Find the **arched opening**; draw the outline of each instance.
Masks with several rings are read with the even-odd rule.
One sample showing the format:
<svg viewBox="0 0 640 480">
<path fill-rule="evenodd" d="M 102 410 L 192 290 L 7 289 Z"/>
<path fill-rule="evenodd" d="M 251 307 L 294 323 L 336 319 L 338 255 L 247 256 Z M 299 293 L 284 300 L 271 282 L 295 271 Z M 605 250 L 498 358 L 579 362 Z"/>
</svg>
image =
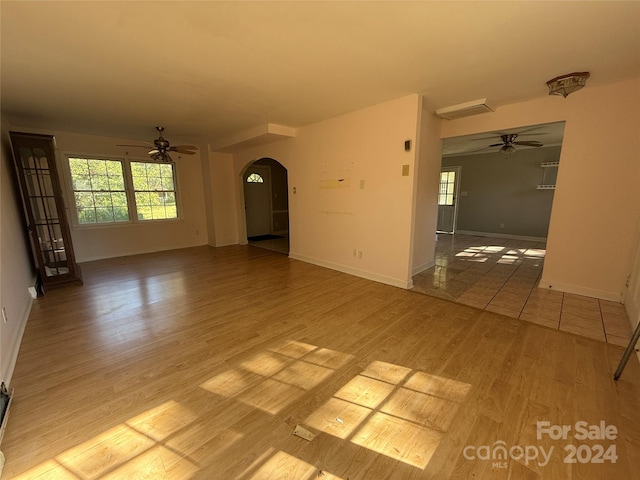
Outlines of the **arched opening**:
<svg viewBox="0 0 640 480">
<path fill-rule="evenodd" d="M 247 240 L 249 244 L 287 254 L 289 253 L 289 225 L 288 202 L 288 180 L 287 169 L 277 161 L 271 158 L 262 158 L 249 165 L 243 174 L 243 186 Z"/>
</svg>

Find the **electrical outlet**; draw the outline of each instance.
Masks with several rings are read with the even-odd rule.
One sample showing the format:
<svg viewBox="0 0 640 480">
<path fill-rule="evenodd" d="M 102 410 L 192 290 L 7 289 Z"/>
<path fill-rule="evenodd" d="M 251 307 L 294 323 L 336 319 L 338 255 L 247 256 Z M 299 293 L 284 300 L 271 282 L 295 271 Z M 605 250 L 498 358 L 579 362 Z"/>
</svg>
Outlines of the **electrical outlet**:
<svg viewBox="0 0 640 480">
<path fill-rule="evenodd" d="M 8 321 L 5 307 L 1 307 L 3 308 L 1 309 L 3 322 L 6 324 Z"/>
<path fill-rule="evenodd" d="M 363 252 L 360 250 L 358 250 L 358 256 L 357 256 L 359 260 L 362 260 L 363 258 Z"/>
</svg>

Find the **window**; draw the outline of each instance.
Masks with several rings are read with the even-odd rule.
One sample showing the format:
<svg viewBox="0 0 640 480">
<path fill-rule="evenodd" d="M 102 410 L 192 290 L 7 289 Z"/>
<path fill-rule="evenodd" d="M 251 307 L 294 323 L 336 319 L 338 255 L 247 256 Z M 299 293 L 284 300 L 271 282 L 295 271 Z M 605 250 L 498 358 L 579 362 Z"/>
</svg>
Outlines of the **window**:
<svg viewBox="0 0 640 480">
<path fill-rule="evenodd" d="M 249 175 L 246 180 L 247 183 L 264 183 L 263 177 L 257 173 L 253 173 Z"/>
<path fill-rule="evenodd" d="M 174 219 L 178 218 L 175 181 L 173 164 L 94 158 L 69 157 L 69 168 L 78 224 L 83 225 L 116 223 L 121 222 Z"/>
<path fill-rule="evenodd" d="M 78 158 L 69 158 L 69 163 L 78 221 L 81 224 L 111 223 L 129 221 L 128 201 L 126 196 L 122 162 L 117 160 L 113 160 Z"/>
<path fill-rule="evenodd" d="M 440 185 L 438 201 L 438 205 L 447 205 L 451 206 L 454 205 L 454 198 L 455 176 L 455 171 L 442 171 L 440 179 Z"/>
<path fill-rule="evenodd" d="M 138 220 L 151 220 L 177 218 L 176 194 L 174 185 L 173 164 L 168 163 L 130 162 Z"/>
</svg>

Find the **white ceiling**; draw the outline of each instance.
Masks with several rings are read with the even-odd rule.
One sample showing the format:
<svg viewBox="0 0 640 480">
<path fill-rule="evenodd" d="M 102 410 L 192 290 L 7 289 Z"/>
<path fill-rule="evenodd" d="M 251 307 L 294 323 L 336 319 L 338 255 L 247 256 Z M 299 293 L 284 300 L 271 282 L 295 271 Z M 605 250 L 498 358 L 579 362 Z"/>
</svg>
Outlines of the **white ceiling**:
<svg viewBox="0 0 640 480">
<path fill-rule="evenodd" d="M 422 93 L 437 108 L 486 97 L 494 107 L 547 95 L 546 80 L 572 71 L 591 71 L 587 88 L 640 76 L 640 1 L 538 2 L 394 1 L 366 2 L 116 1 L 44 2 L 0 1 L 1 17 L 1 61 L 2 115 L 13 125 L 146 140 L 155 138 L 155 125 L 166 126 L 166 138 L 184 143 L 224 144 L 224 140 L 269 123 L 297 127 L 413 93 Z"/>
</svg>

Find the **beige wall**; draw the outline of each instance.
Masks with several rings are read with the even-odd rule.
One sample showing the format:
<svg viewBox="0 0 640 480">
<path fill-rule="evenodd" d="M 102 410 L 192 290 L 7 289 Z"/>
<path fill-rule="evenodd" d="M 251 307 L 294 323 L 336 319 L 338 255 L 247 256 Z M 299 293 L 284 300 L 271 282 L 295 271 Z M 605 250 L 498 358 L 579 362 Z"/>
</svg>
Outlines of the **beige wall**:
<svg viewBox="0 0 640 480">
<path fill-rule="evenodd" d="M 200 153 L 192 156 L 183 155 L 179 160 L 175 154 L 179 207 L 182 218 L 176 221 L 140 222 L 118 225 L 92 226 L 72 226 L 71 231 L 76 260 L 79 263 L 98 259 L 107 258 L 202 245 L 207 243 L 207 230 Z M 128 150 L 131 158 L 145 159 L 145 150 L 120 147 L 116 144 L 138 144 L 142 142 L 123 139 L 56 131 L 41 132 L 15 126 L 14 130 L 50 134 L 55 136 L 58 152 L 58 161 L 60 173 L 67 171 L 63 164 L 66 154 L 104 156 L 123 158 Z M 64 182 L 65 200 L 69 205 L 73 200 L 69 179 L 63 174 Z"/>
<path fill-rule="evenodd" d="M 409 152 L 404 151 L 404 140 L 411 140 L 415 146 L 420 102 L 419 95 L 410 95 L 396 100 L 297 129 L 295 138 L 237 152 L 234 156 L 239 238 L 246 238 L 241 182 L 241 174 L 249 163 L 263 157 L 273 158 L 287 168 L 289 185 L 290 252 L 291 257 L 405 288 L 411 284 L 411 257 L 413 192 L 416 152 L 415 147 Z M 402 165 L 409 165 L 409 176 L 402 176 Z M 355 255 L 354 251 L 362 251 L 362 259 Z"/>
<path fill-rule="evenodd" d="M 640 221 L 639 221 L 637 230 L 635 256 L 631 273 L 629 277 L 628 287 L 625 293 L 624 303 L 632 328 L 635 328 L 640 322 Z M 639 357 L 640 359 L 640 352 L 638 352 Z"/>
<path fill-rule="evenodd" d="M 433 108 L 423 97 L 419 126 L 420 133 L 416 147 L 418 154 L 418 164 L 416 170 L 414 189 L 413 249 L 412 264 L 412 274 L 416 274 L 434 265 L 435 243 L 437 220 L 437 196 L 439 188 L 439 175 L 440 171 L 442 143 L 440 137 L 440 130 L 442 121 L 433 115 Z"/>
<path fill-rule="evenodd" d="M 236 181 L 234 173 L 233 155 L 226 153 L 209 152 L 207 168 L 203 178 L 207 178 L 210 186 L 209 197 L 211 212 L 207 216 L 208 227 L 210 232 L 209 244 L 213 246 L 221 246 L 241 243 L 239 239 L 238 231 Z M 245 238 L 243 243 L 247 243 Z"/>
<path fill-rule="evenodd" d="M 27 288 L 34 286 L 35 274 L 26 244 L 25 220 L 23 220 L 18 192 L 14 189 L 12 157 L 8 135 L 3 125 L 0 152 L 0 304 L 6 311 L 7 324 L 0 318 L 0 381 L 9 385 L 23 332 L 30 312 L 32 300 Z"/>
<path fill-rule="evenodd" d="M 549 230 L 545 266 L 540 286 L 570 292 L 618 301 L 622 300 L 626 280 L 630 272 L 636 244 L 636 231 L 640 210 L 640 98 L 640 78 L 600 87 L 587 87 L 565 98 L 546 96 L 537 100 L 499 107 L 496 112 L 452 121 L 443 122 L 442 138 L 515 127 L 566 120 L 566 124 Z"/>
</svg>

